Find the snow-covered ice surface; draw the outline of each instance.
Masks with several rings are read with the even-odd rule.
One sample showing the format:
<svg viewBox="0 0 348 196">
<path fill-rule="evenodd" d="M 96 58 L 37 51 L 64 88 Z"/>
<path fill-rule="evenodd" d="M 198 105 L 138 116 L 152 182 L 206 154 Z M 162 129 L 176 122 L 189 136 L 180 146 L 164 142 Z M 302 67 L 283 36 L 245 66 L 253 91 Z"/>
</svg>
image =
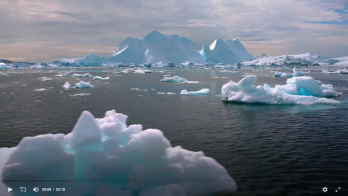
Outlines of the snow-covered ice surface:
<svg viewBox="0 0 348 196">
<path fill-rule="evenodd" d="M 93 181 L 113 181 L 113 183 L 101 183 L 87 188 L 75 187 L 71 184 L 67 189 L 70 195 L 133 195 L 137 193 L 142 196 L 167 195 L 187 195 L 200 196 L 235 192 L 237 188 L 235 181 L 230 177 L 225 168 L 213 159 L 205 156 L 203 152 L 194 152 L 183 149 L 179 146 L 173 147 L 160 130 L 154 129 L 143 130 L 141 125 L 126 125 L 127 116 L 113 110 L 105 113 L 105 118 L 95 118 L 89 111 L 84 111 L 79 118 L 70 134 L 49 134 L 23 138 L 16 148 L 8 149 L 4 148 L 0 150 L 2 160 L 6 160 L 2 172 L 2 180 L 68 180 Z"/>
<path fill-rule="evenodd" d="M 336 100 L 325 98 L 319 98 L 322 97 L 331 97 L 338 96 L 336 89 L 334 89 L 332 85 L 326 85 L 316 80 L 311 77 L 305 76 L 299 77 L 295 77 L 288 79 L 286 85 L 277 85 L 273 88 L 266 84 L 262 86 L 254 86 L 257 78 L 255 75 L 248 75 L 241 80 L 237 83 L 233 82 L 232 80 L 226 84 L 222 86 L 222 91 L 221 89 L 222 96 L 225 100 L 233 102 L 258 103 L 275 104 L 340 104 L 340 102 Z"/>
<path fill-rule="evenodd" d="M 89 83 L 91 82 L 85 82 L 81 80 L 80 82 L 76 83 L 75 84 L 75 88 L 79 88 L 83 89 L 84 88 L 90 88 L 94 86 Z"/>
<path fill-rule="evenodd" d="M 202 89 L 198 91 L 189 91 L 185 90 L 185 89 L 180 92 L 181 95 L 208 95 L 210 94 L 210 90 L 207 88 L 203 88 L 205 89 Z"/>
</svg>

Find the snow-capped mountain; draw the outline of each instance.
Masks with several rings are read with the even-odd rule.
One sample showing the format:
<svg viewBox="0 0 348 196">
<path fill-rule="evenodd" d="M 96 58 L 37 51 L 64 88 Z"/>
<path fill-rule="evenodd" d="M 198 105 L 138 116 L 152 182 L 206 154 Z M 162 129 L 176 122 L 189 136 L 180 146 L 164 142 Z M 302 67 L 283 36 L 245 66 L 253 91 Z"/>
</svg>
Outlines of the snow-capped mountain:
<svg viewBox="0 0 348 196">
<path fill-rule="evenodd" d="M 254 60 L 255 58 L 252 54 L 248 52 L 242 43 L 237 39 L 232 39 L 234 40 L 229 39 L 225 41 L 221 39 L 216 39 L 210 46 L 204 45 L 201 50 L 200 53 L 206 60 L 207 62 L 218 63 L 222 63 L 233 64 L 241 62 L 250 60 Z"/>
</svg>

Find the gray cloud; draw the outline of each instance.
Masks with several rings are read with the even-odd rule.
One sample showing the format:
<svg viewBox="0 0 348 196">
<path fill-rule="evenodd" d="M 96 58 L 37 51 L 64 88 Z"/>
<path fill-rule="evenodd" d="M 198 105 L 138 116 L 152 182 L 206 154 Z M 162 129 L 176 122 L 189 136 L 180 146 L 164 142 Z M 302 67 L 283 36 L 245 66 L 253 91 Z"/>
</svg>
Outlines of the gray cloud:
<svg viewBox="0 0 348 196">
<path fill-rule="evenodd" d="M 187 37 L 197 44 L 199 50 L 203 44 L 210 44 L 217 38 L 228 39 L 238 37 L 255 56 L 265 52 L 272 55 L 307 52 L 316 53 L 333 56 L 341 56 L 348 55 L 343 49 L 348 45 L 347 24 L 339 27 L 322 24 L 309 24 L 308 21 L 322 21 L 339 20 L 342 16 L 334 9 L 343 9 L 346 0 L 331 1 L 327 0 L 290 0 L 286 1 L 264 0 L 250 0 L 246 1 L 228 0 L 168 0 L 164 1 L 152 0 L 106 0 L 102 1 L 88 0 L 33 0 L 29 1 L 19 0 L 2 0 L 0 6 L 0 46 L 7 49 L 0 49 L 1 58 L 37 61 L 50 61 L 62 57 L 77 57 L 95 53 L 108 57 L 117 47 L 119 43 L 128 37 L 143 37 L 152 30 L 157 30 L 166 34 L 176 34 Z"/>
</svg>

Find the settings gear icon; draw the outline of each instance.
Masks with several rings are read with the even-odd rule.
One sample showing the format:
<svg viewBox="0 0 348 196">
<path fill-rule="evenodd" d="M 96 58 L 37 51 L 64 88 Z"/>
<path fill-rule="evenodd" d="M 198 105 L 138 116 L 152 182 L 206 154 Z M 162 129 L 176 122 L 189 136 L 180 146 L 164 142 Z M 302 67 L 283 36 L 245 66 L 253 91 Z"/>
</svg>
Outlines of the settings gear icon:
<svg viewBox="0 0 348 196">
<path fill-rule="evenodd" d="M 327 189 L 329 188 L 325 187 L 321 190 L 325 193 L 329 190 Z"/>
</svg>

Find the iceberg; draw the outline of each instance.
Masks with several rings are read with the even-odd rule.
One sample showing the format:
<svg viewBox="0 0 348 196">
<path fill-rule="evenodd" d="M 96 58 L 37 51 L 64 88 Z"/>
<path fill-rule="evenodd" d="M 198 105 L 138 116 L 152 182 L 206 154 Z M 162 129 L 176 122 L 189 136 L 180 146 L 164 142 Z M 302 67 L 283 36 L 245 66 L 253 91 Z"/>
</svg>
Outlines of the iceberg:
<svg viewBox="0 0 348 196">
<path fill-rule="evenodd" d="M 135 70 L 134 73 L 137 74 L 144 74 L 146 72 L 144 70 L 138 69 L 139 70 Z"/>
<path fill-rule="evenodd" d="M 304 54 L 292 55 L 272 56 L 265 56 L 261 58 L 259 58 L 255 60 L 249 61 L 245 61 L 241 63 L 242 65 L 247 66 L 278 66 L 286 64 L 289 65 L 311 65 L 317 63 L 318 63 L 323 60 L 323 57 L 322 57 L 318 55 L 313 55 L 310 53 L 306 53 Z"/>
<path fill-rule="evenodd" d="M 95 80 L 109 80 L 110 78 L 109 77 L 105 77 L 105 78 L 98 76 L 96 76 L 92 79 Z"/>
<path fill-rule="evenodd" d="M 70 83 L 68 82 L 64 83 L 64 85 L 62 87 L 66 89 L 68 89 L 70 87 Z"/>
<path fill-rule="evenodd" d="M 82 74 L 78 74 L 76 73 L 71 76 L 78 77 L 92 77 L 94 76 L 88 73 Z"/>
<path fill-rule="evenodd" d="M 5 185 L 11 187 L 11 181 L 21 180 L 42 181 L 56 180 L 69 181 L 79 180 L 85 184 L 69 184 L 69 195 L 135 195 L 147 196 L 160 195 L 199 195 L 203 196 L 234 193 L 238 188 L 234 180 L 227 172 L 225 168 L 212 158 L 205 156 L 203 152 L 194 152 L 183 149 L 179 146 L 173 147 L 168 139 L 164 136 L 162 131 L 155 129 L 143 129 L 142 125 L 134 125 L 126 126 L 127 116 L 113 110 L 105 113 L 105 118 L 96 118 L 88 111 L 83 111 L 70 134 L 49 134 L 23 138 L 16 148 L 7 149 L 3 148 L 0 151 L 6 161 L 2 169 L 2 180 Z M 89 187 L 89 181 L 112 181 L 112 183 L 96 183 Z"/>
<path fill-rule="evenodd" d="M 202 89 L 198 91 L 191 91 L 189 92 L 186 90 L 185 89 L 180 92 L 181 95 L 208 95 L 210 94 L 210 90 L 207 88 L 203 88 L 205 89 Z"/>
<path fill-rule="evenodd" d="M 219 63 L 235 64 L 238 63 L 245 61 L 254 60 L 256 59 L 252 54 L 248 52 L 242 43 L 237 39 L 232 39 L 234 40 L 229 39 L 225 41 L 221 39 L 216 39 L 210 46 L 204 45 L 203 46 L 201 51 L 200 52 L 201 55 L 205 58 L 206 62 Z"/>
<path fill-rule="evenodd" d="M 340 74 L 348 74 L 348 70 L 340 70 Z"/>
<path fill-rule="evenodd" d="M 44 88 L 40 88 L 38 89 L 34 89 L 34 91 L 46 91 L 48 89 Z"/>
<path fill-rule="evenodd" d="M 159 81 L 164 82 L 169 82 L 178 83 L 182 83 L 187 81 L 186 79 L 178 76 L 173 76 L 175 77 L 165 77 Z"/>
<path fill-rule="evenodd" d="M 348 65 L 348 56 L 344 57 L 334 58 L 332 58 L 324 60 L 320 63 L 323 65 L 326 65 L 341 66 L 347 67 Z"/>
<path fill-rule="evenodd" d="M 89 93 L 81 93 L 77 94 L 69 95 L 71 96 L 75 96 L 73 97 L 80 96 L 87 96 L 92 94 Z"/>
<path fill-rule="evenodd" d="M 85 82 L 81 80 L 80 82 L 76 83 L 75 84 L 75 88 L 79 88 L 83 89 L 84 88 L 90 88 L 94 86 L 89 83 L 91 82 Z"/>
<path fill-rule="evenodd" d="M 41 78 L 37 78 L 42 81 L 52 80 L 52 78 L 44 77 L 39 77 Z"/>
<path fill-rule="evenodd" d="M 199 83 L 199 81 L 189 81 L 186 79 L 178 76 L 175 76 L 171 77 L 165 77 L 159 81 L 164 82 L 180 83 Z"/>
<path fill-rule="evenodd" d="M 71 59 L 61 59 L 62 62 L 66 62 L 74 64 L 81 64 L 82 67 L 85 64 L 94 64 L 101 65 L 104 63 L 120 63 L 127 64 L 131 63 L 138 64 L 152 64 L 156 67 L 156 63 L 161 62 L 158 66 L 162 66 L 167 63 L 173 62 L 174 64 L 178 64 L 183 63 L 187 61 L 198 63 L 205 63 L 205 60 L 196 49 L 196 45 L 189 39 L 185 37 L 180 37 L 177 35 L 165 35 L 157 31 L 152 31 L 142 39 L 134 38 L 129 37 L 120 43 L 116 51 L 109 57 L 100 57 L 96 54 L 89 55 L 84 57 Z"/>
<path fill-rule="evenodd" d="M 303 76 L 303 74 L 300 70 L 299 72 L 296 67 L 293 68 L 293 72 L 292 74 L 288 74 L 280 72 L 275 72 L 274 75 L 276 77 L 290 77 L 299 76 Z"/>
<path fill-rule="evenodd" d="M 334 89 L 332 85 L 321 84 L 321 82 L 307 76 L 295 77 L 288 79 L 286 85 L 277 85 L 273 88 L 266 84 L 263 86 L 254 86 L 255 82 L 257 78 L 255 75 L 248 75 L 241 80 L 237 83 L 231 80 L 231 81 L 224 85 L 222 87 L 221 93 L 223 98 L 227 101 L 235 102 L 254 103 L 277 104 L 340 104 L 340 102 L 334 99 L 322 98 L 323 97 L 333 97 L 338 96 L 336 89 Z"/>
</svg>

